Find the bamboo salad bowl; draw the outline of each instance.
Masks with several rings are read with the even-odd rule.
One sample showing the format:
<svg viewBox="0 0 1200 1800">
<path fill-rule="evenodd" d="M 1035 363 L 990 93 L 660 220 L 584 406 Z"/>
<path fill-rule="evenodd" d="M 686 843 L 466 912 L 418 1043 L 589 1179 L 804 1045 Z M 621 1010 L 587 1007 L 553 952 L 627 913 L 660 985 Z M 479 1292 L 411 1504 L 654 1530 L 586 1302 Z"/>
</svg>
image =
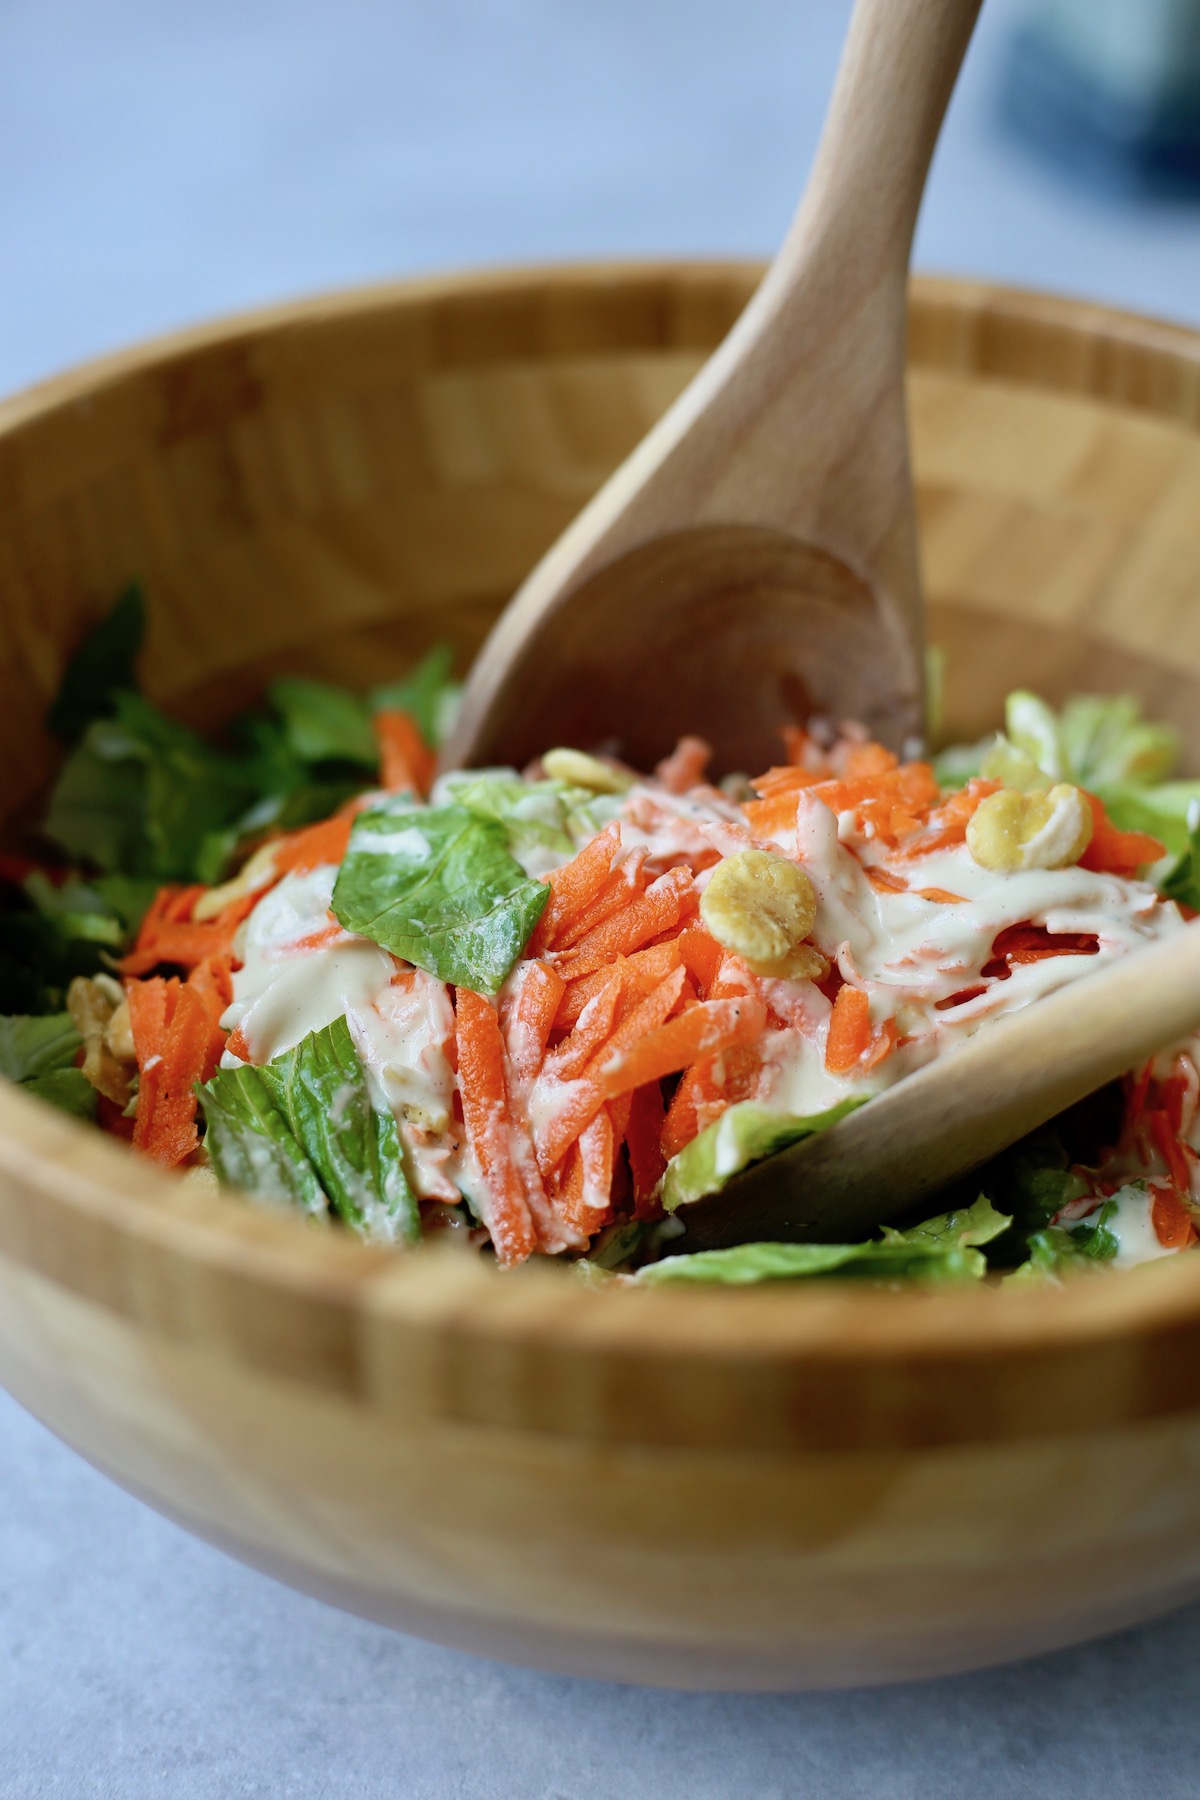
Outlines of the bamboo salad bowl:
<svg viewBox="0 0 1200 1800">
<path fill-rule="evenodd" d="M 1048 1649 L 1149 1616 L 1200 1592 L 1200 1254 L 1054 1291 L 890 1294 L 831 1287 L 591 1293 L 553 1266 L 500 1277 L 469 1256 L 380 1252 L 229 1198 L 207 1198 L 6 1085 L 0 1093 L 0 1378 L 19 1400 L 98 1467 L 190 1530 L 295 1586 L 393 1626 L 474 1651 L 578 1674 L 695 1687 L 786 1688 L 909 1679 Z M 134 573 L 153 603 L 146 677 L 154 696 L 195 722 L 214 723 L 283 669 L 368 685 L 449 638 L 466 661 L 507 594 L 723 335 L 754 287 L 750 266 L 669 264 L 518 273 L 408 284 L 303 304 L 204 329 L 86 368 L 0 406 L 0 812 L 27 806 L 53 767 L 40 722 L 70 646 Z M 1179 729 L 1200 769 L 1200 336 L 1095 308 L 962 283 L 917 281 L 911 323 L 911 407 L 932 636 L 947 652 L 947 733 L 973 736 L 996 720 L 1009 687 L 1131 689 Z"/>
</svg>

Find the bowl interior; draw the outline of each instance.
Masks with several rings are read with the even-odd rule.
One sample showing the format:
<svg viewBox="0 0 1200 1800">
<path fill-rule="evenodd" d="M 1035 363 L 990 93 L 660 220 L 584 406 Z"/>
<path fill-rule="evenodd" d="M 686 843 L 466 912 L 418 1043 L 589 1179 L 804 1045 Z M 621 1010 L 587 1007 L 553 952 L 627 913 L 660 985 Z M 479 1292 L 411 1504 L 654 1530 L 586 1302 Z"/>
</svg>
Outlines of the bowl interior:
<svg viewBox="0 0 1200 1800">
<path fill-rule="evenodd" d="M 449 638 L 465 666 L 504 599 L 583 502 L 676 395 L 734 320 L 757 280 L 756 266 L 722 265 L 538 272 L 414 284 L 310 303 L 202 330 L 70 375 L 0 407 L 0 589 L 5 595 L 0 681 L 0 815 L 16 812 L 44 785 L 56 755 L 40 724 L 69 648 L 133 574 L 143 579 L 152 605 L 146 677 L 153 696 L 195 723 L 215 724 L 280 671 L 311 672 L 365 687 Z M 931 638 L 946 651 L 945 735 L 971 738 L 995 722 L 1008 689 L 1031 684 L 1055 700 L 1078 688 L 1130 689 L 1181 730 L 1190 764 L 1200 767 L 1200 356 L 1190 334 L 1065 302 L 928 279 L 914 284 L 911 330 L 911 410 Z M 101 1145 L 103 1204 L 132 1193 L 166 1197 L 160 1177 L 111 1161 Z M 241 1241 L 251 1227 L 224 1201 L 211 1215 Z M 28 1144 L 32 1128 L 2 1095 L 15 1137 Z M 284 1228 L 273 1220 L 252 1228 L 262 1242 Z"/>
</svg>

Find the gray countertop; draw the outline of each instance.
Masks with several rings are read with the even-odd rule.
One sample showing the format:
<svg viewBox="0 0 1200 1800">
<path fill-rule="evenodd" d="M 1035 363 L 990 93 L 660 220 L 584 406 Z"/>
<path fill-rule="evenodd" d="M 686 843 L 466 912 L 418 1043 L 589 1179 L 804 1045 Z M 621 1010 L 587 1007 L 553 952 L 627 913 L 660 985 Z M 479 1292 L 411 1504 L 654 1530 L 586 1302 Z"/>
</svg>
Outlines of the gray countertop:
<svg viewBox="0 0 1200 1800">
<path fill-rule="evenodd" d="M 493 11 L 484 0 L 160 0 L 5 0 L 0 10 L 0 393 L 99 351 L 214 313 L 329 286 L 483 262 L 667 253 L 767 254 L 783 231 L 811 153 L 848 9 L 847 0 L 512 0 Z M 603 1687 L 492 1665 L 390 1634 L 299 1597 L 196 1543 L 114 1488 L 0 1396 L 0 1796 L 404 1796 L 406 1800 L 762 1797 L 1158 1796 L 1195 1795 L 1200 1732 L 1192 1672 L 1200 1660 L 1200 1609 L 1108 1641 L 1014 1668 L 864 1694 L 717 1697 Z M 990 0 L 936 163 L 918 240 L 918 265 L 1069 291 L 1200 323 L 1200 209 L 1194 201 L 1113 199 L 1078 185 L 1004 137 L 996 122 L 998 72 L 1019 0 Z"/>
</svg>

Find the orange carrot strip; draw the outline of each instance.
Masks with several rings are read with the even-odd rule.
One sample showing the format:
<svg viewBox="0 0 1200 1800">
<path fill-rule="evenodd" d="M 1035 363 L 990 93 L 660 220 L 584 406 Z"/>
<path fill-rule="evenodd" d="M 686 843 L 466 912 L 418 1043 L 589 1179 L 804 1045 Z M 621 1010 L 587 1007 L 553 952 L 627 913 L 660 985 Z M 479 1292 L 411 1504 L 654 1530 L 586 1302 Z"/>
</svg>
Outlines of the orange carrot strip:
<svg viewBox="0 0 1200 1800">
<path fill-rule="evenodd" d="M 776 836 L 795 827 L 797 818 L 799 787 L 795 790 L 744 803 L 742 810 L 750 828 L 756 836 L 766 838 Z"/>
<path fill-rule="evenodd" d="M 964 903 L 965 897 L 937 887 L 930 887 L 916 890 L 918 896 L 932 902 L 940 904 L 953 904 Z"/>
<path fill-rule="evenodd" d="M 412 715 L 404 710 L 381 710 L 373 716 L 373 726 L 380 750 L 380 784 L 389 791 L 409 791 L 424 797 L 432 783 L 436 762 L 435 754 L 426 744 Z"/>
<path fill-rule="evenodd" d="M 712 748 L 704 739 L 694 736 L 683 736 L 678 742 L 673 752 L 658 764 L 655 771 L 656 780 L 671 794 L 681 795 L 704 781 L 706 769 L 712 757 Z"/>
<path fill-rule="evenodd" d="M 1186 1152 L 1172 1128 L 1168 1113 L 1160 1108 L 1148 1113 L 1148 1120 L 1155 1143 L 1166 1164 L 1172 1183 L 1179 1192 L 1190 1192 L 1191 1182 L 1191 1171 Z"/>
<path fill-rule="evenodd" d="M 522 1080 L 530 1080 L 542 1065 L 548 1041 L 565 988 L 562 978 L 547 962 L 535 959 L 521 964 L 516 974 L 517 990 L 506 1034 L 508 1053 L 516 1076 Z"/>
<path fill-rule="evenodd" d="M 1146 833 L 1121 831 L 1110 822 L 1103 804 L 1097 797 L 1085 790 L 1085 797 L 1092 813 L 1093 825 L 1092 837 L 1080 861 L 1080 866 L 1094 872 L 1106 872 L 1124 876 L 1134 876 L 1140 867 L 1156 861 L 1166 853 L 1166 847 L 1160 840 Z"/>
<path fill-rule="evenodd" d="M 605 981 L 582 1010 L 577 1023 L 567 1038 L 548 1054 L 545 1065 L 548 1074 L 559 1080 L 574 1080 L 583 1073 L 595 1052 L 608 1040 L 614 1030 L 618 1003 L 627 985 L 633 985 L 628 972 L 628 964 L 622 960 L 604 971 Z"/>
<path fill-rule="evenodd" d="M 694 903 L 695 889 L 691 870 L 677 866 L 655 880 L 645 892 L 619 913 L 615 914 L 580 940 L 559 967 L 566 979 L 573 979 L 611 962 L 615 957 L 641 948 L 677 924 Z"/>
<path fill-rule="evenodd" d="M 168 1167 L 181 1163 L 198 1147 L 195 1084 L 211 1073 L 220 1052 L 221 1036 L 201 995 L 175 978 L 132 983 L 128 989 L 131 1026 L 139 1069 L 139 1087 L 133 1138 L 134 1147 Z"/>
<path fill-rule="evenodd" d="M 278 873 L 307 873 L 325 864 L 340 864 L 346 856 L 352 823 L 349 816 L 338 816 L 291 833 L 277 841 L 274 850 L 275 867 Z"/>
<path fill-rule="evenodd" d="M 619 828 L 610 824 L 599 836 L 593 839 L 568 863 L 551 873 L 548 879 L 550 894 L 530 943 L 529 954 L 536 955 L 555 946 L 560 933 L 567 924 L 581 915 L 597 896 L 607 879 L 620 849 Z"/>
<path fill-rule="evenodd" d="M 605 1091 L 597 1071 L 661 1024 L 678 1003 L 686 976 L 681 965 L 651 992 L 637 1003 L 602 1045 L 596 1050 L 581 1072 L 564 1090 L 561 1103 L 548 1117 L 534 1138 L 539 1165 L 544 1174 L 553 1169 L 608 1099 L 617 1097 Z"/>
<path fill-rule="evenodd" d="M 865 993 L 847 984 L 838 989 L 829 1024 L 824 1066 L 830 1073 L 845 1073 L 854 1068 L 866 1054 L 871 1040 L 869 1001 Z"/>
<path fill-rule="evenodd" d="M 1183 1249 L 1196 1240 L 1197 1233 L 1194 1221 L 1183 1202 L 1176 1185 L 1162 1183 L 1152 1186 L 1152 1222 L 1159 1244 L 1170 1249 Z"/>
<path fill-rule="evenodd" d="M 578 917 L 566 922 L 555 941 L 555 950 L 562 951 L 573 948 L 590 932 L 627 906 L 647 889 L 648 882 L 642 871 L 647 854 L 640 848 L 623 859 L 611 872 L 593 901 Z"/>
<path fill-rule="evenodd" d="M 341 938 L 350 936 L 336 919 L 314 931 L 290 942 L 280 948 L 279 954 L 288 956 L 309 954 L 329 947 Z"/>
<path fill-rule="evenodd" d="M 619 1046 L 614 1045 L 601 1054 L 598 1079 L 606 1100 L 649 1082 L 676 1072 L 703 1056 L 749 1043 L 766 1025 L 766 1007 L 754 997 L 701 1002 L 655 1029 Z"/>
<path fill-rule="evenodd" d="M 226 1044 L 227 1050 L 243 1062 L 252 1062 L 253 1058 L 248 1042 L 240 1025 L 232 1030 L 227 1039 Z"/>
<path fill-rule="evenodd" d="M 504 1062 L 504 1049 L 496 1010 L 487 1000 L 464 987 L 455 988 L 457 1050 L 460 1088 L 466 1134 L 480 1172 L 484 1190 L 478 1198 L 501 1267 L 510 1267 L 525 1260 L 536 1247 L 536 1235 L 511 1143 Z"/>
<path fill-rule="evenodd" d="M 710 992 L 718 977 L 725 954 L 723 947 L 698 923 L 691 923 L 681 931 L 675 941 L 683 961 L 702 998 L 710 998 Z"/>
<path fill-rule="evenodd" d="M 615 1150 L 613 1124 L 607 1109 L 602 1107 L 581 1133 L 578 1142 L 582 1178 L 577 1191 L 570 1194 L 563 1209 L 567 1223 L 590 1237 L 603 1224 L 610 1209 Z"/>
<path fill-rule="evenodd" d="M 633 981 L 646 994 L 681 963 L 680 939 L 671 939 L 620 959 Z M 554 1022 L 557 1029 L 567 1030 L 575 1024 L 588 1001 L 607 984 L 614 963 L 575 979 L 567 985 Z"/>
<path fill-rule="evenodd" d="M 895 771 L 898 766 L 898 757 L 878 742 L 869 741 L 852 745 L 846 755 L 843 767 L 843 775 L 851 779 L 884 775 Z"/>
</svg>

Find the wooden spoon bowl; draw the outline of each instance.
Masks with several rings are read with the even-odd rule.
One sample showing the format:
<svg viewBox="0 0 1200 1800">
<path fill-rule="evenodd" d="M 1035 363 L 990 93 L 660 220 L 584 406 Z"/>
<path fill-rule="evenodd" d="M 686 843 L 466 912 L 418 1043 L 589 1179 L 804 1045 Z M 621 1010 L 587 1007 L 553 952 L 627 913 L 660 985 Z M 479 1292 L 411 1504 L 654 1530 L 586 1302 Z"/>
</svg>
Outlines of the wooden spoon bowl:
<svg viewBox="0 0 1200 1800">
<path fill-rule="evenodd" d="M 589 1293 L 555 1267 L 500 1277 L 469 1257 L 393 1256 L 236 1201 L 198 1195 L 99 1136 L 6 1088 L 0 1091 L 0 1379 L 53 1429 L 142 1498 L 256 1566 L 371 1617 L 460 1646 L 577 1673 L 695 1686 L 792 1687 L 905 1678 L 1028 1654 L 1142 1618 L 1200 1592 L 1200 1256 L 1043 1293 L 896 1295 L 832 1286 L 710 1293 Z M 759 274 L 743 266 L 671 264 L 429 282 L 316 302 L 209 329 L 73 374 L 0 407 L 0 579 L 6 631 L 0 677 L 0 798 L 7 813 L 27 804 L 53 766 L 39 722 L 69 647 L 135 571 L 153 602 L 147 673 L 154 697 L 201 723 L 214 723 L 281 669 L 371 684 L 447 637 L 465 663 L 522 577 L 726 334 Z M 947 731 L 969 737 L 995 722 L 1008 687 L 1131 689 L 1182 732 L 1193 771 L 1200 763 L 1200 337 L 1076 304 L 926 280 L 913 289 L 910 397 L 931 638 L 947 652 Z"/>
</svg>

